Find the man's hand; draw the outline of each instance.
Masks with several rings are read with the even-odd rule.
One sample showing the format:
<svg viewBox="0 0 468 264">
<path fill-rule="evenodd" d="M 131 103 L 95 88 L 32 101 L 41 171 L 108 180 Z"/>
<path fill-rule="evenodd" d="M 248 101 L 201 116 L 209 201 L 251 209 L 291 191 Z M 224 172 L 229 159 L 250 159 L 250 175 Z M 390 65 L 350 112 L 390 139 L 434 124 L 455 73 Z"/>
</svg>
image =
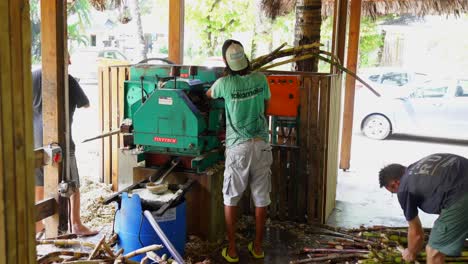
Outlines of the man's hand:
<svg viewBox="0 0 468 264">
<path fill-rule="evenodd" d="M 405 261 L 410 262 L 414 261 L 416 258 L 416 254 L 412 252 L 407 248 L 402 252 L 402 257 Z"/>
<path fill-rule="evenodd" d="M 210 99 L 212 99 L 212 89 L 210 88 L 206 93 L 207 97 Z"/>
</svg>

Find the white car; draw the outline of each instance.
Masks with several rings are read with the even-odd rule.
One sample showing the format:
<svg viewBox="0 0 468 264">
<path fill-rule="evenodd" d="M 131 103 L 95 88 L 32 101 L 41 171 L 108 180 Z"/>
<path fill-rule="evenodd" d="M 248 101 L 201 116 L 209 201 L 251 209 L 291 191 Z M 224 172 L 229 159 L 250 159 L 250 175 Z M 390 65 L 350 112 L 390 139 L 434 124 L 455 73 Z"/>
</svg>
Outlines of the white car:
<svg viewBox="0 0 468 264">
<path fill-rule="evenodd" d="M 357 74 L 362 78 L 378 92 L 383 96 L 388 96 L 392 97 L 401 96 L 405 94 L 412 85 L 419 83 L 423 83 L 429 81 L 429 76 L 424 73 L 417 72 L 402 68 L 390 67 L 379 67 L 375 68 L 369 68 L 363 69 Z M 356 83 L 356 88 L 360 90 L 365 90 L 364 86 L 359 82 Z"/>
<path fill-rule="evenodd" d="M 362 132 L 367 137 L 380 140 L 388 138 L 392 134 L 403 133 L 424 136 L 438 137 L 468 140 L 468 80 L 458 80 L 433 81 L 411 87 L 408 95 L 394 98 L 388 97 L 369 97 L 365 100 L 361 100 L 355 107 L 355 118 L 356 125 L 359 125 Z"/>
</svg>

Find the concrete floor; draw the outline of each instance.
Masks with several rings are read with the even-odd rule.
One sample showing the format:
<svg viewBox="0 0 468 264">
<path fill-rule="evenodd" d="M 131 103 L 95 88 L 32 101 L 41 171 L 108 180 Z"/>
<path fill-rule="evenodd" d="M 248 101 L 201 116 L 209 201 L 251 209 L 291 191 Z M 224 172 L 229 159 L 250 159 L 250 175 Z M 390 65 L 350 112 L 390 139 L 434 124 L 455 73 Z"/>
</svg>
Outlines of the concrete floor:
<svg viewBox="0 0 468 264">
<path fill-rule="evenodd" d="M 345 172 L 340 169 L 337 190 L 337 201 L 336 208 L 328 220 L 329 224 L 345 227 L 357 227 L 361 225 L 369 226 L 373 225 L 406 226 L 406 222 L 396 196 L 383 189 L 379 189 L 378 172 L 383 166 L 393 163 L 399 163 L 406 166 L 430 154 L 437 153 L 452 153 L 468 157 L 468 141 L 459 141 L 417 137 L 400 135 L 381 141 L 368 139 L 359 133 L 353 134 L 351 169 Z M 420 211 L 420 216 L 422 223 L 425 227 L 432 227 L 433 223 L 437 216 L 426 214 Z"/>
</svg>

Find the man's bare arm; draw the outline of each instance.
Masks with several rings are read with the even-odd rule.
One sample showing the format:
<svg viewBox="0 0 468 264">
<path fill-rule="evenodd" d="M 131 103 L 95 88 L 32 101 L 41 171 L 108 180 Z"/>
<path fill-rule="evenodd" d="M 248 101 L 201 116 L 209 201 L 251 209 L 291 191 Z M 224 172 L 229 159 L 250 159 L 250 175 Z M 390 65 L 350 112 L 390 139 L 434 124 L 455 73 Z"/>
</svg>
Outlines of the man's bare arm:
<svg viewBox="0 0 468 264">
<path fill-rule="evenodd" d="M 417 216 L 407 223 L 409 223 L 408 234 L 408 247 L 403 253 L 403 258 L 408 261 L 413 261 L 415 260 L 417 255 L 422 249 L 424 241 L 424 231 L 422 227 L 422 225 L 418 216 Z"/>
</svg>

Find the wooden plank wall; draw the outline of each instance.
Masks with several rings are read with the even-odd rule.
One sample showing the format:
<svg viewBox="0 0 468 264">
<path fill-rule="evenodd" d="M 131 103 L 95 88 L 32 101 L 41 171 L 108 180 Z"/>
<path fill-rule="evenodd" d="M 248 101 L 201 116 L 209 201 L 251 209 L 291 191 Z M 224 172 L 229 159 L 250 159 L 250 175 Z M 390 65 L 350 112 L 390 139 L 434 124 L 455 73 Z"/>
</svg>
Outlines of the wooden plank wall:
<svg viewBox="0 0 468 264">
<path fill-rule="evenodd" d="M 129 66 L 112 66 L 110 67 L 104 67 L 99 69 L 99 103 L 100 129 L 103 134 L 112 130 L 118 129 L 123 119 L 124 113 L 124 81 L 129 79 Z M 102 151 L 101 174 L 101 181 L 113 185 L 114 190 L 118 190 L 118 152 L 123 143 L 121 135 L 117 134 L 110 137 L 106 137 L 101 140 Z"/>
<path fill-rule="evenodd" d="M 307 123 L 301 123 L 299 131 L 307 141 L 303 143 L 299 142 L 300 146 L 307 146 L 305 162 L 299 164 L 299 170 L 306 173 L 298 177 L 305 177 L 308 187 L 306 191 L 307 214 L 306 219 L 308 223 L 318 222 L 324 223 L 334 207 L 336 193 L 337 169 L 339 130 L 340 124 L 341 88 L 340 83 L 341 75 L 332 75 L 316 74 L 304 76 L 302 89 L 309 90 L 309 100 L 307 106 L 301 105 L 301 114 L 307 111 L 308 115 Z"/>
<path fill-rule="evenodd" d="M 0 139 L 0 264 L 11 263 L 35 263 L 36 253 L 34 231 L 34 162 L 34 158 L 31 75 L 30 30 L 29 2 L 25 0 L 2 0 L 0 6 Z"/>
</svg>

